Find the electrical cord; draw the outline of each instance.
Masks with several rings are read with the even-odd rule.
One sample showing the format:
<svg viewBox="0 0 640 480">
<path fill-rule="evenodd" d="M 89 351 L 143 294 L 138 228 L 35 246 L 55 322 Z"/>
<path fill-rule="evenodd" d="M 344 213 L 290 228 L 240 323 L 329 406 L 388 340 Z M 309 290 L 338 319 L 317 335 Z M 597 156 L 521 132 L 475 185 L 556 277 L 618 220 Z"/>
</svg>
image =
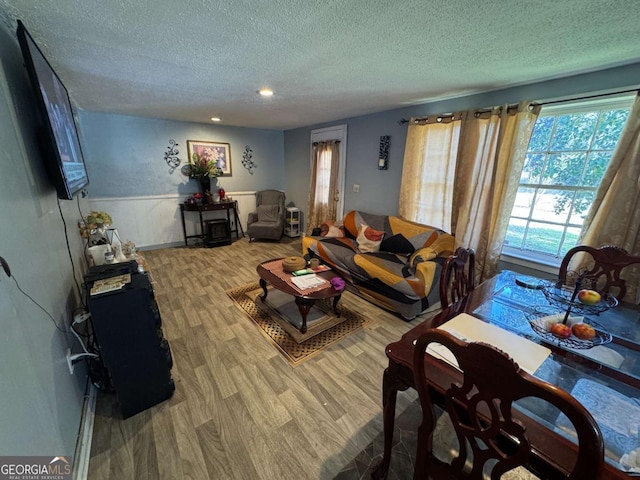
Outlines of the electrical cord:
<svg viewBox="0 0 640 480">
<path fill-rule="evenodd" d="M 81 323 L 76 320 L 72 323 L 71 328 L 72 333 L 76 336 L 76 337 L 81 346 L 83 351 L 87 354 L 98 356 L 87 349 L 79 333 L 75 330 L 74 325 Z"/>
<path fill-rule="evenodd" d="M 28 294 L 21 288 L 14 274 L 13 273 L 11 277 L 15 283 L 18 290 L 32 302 L 42 310 L 51 320 L 55 326 L 57 330 L 61 332 L 66 333 L 66 331 L 59 326 L 51 314 L 43 307 Z"/>
<path fill-rule="evenodd" d="M 89 238 L 87 238 L 87 239 L 84 250 L 83 251 L 84 256 L 87 267 L 90 265 L 89 259 L 87 255 L 87 253 L 89 246 Z M 76 195 L 77 203 L 77 208 L 81 218 L 83 222 L 85 218 L 85 217 L 82 211 L 81 212 L 80 201 L 80 195 Z"/>
<path fill-rule="evenodd" d="M 66 243 L 68 254 L 71 262 L 73 278 L 77 288 L 80 301 L 84 304 L 82 292 L 76 276 L 75 265 L 71 251 L 70 246 L 68 235 L 66 222 L 62 211 L 61 204 L 59 199 L 57 199 L 57 202 L 60 214 L 63 224 Z"/>
</svg>

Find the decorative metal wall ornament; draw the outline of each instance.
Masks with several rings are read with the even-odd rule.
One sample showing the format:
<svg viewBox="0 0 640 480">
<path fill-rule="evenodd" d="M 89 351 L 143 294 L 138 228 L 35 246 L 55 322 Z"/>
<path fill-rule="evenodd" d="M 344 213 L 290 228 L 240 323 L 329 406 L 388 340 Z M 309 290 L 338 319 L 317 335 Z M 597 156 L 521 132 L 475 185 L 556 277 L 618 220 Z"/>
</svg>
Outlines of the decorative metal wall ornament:
<svg viewBox="0 0 640 480">
<path fill-rule="evenodd" d="M 178 166 L 180 165 L 181 161 L 179 157 L 178 158 L 179 151 L 177 148 L 178 145 L 173 138 L 169 140 L 169 145 L 167 148 L 167 152 L 165 152 L 164 158 L 169 167 L 169 173 L 173 173 Z"/>
<path fill-rule="evenodd" d="M 246 145 L 245 148 L 243 155 L 242 163 L 244 167 L 248 170 L 250 174 L 254 173 L 253 169 L 257 168 L 257 164 L 252 160 L 252 150 L 249 145 Z"/>
<path fill-rule="evenodd" d="M 378 161 L 378 170 L 387 170 L 388 168 L 389 153 L 390 139 L 390 135 L 380 136 L 380 141 Z"/>
</svg>

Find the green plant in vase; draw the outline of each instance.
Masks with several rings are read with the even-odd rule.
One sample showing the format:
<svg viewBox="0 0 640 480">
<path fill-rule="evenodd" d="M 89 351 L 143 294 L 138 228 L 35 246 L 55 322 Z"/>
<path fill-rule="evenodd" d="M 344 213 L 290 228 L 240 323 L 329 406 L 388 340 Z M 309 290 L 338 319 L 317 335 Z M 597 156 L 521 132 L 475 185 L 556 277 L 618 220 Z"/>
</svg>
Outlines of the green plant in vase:
<svg viewBox="0 0 640 480">
<path fill-rule="evenodd" d="M 210 148 L 203 148 L 199 154 L 194 152 L 187 166 L 187 173 L 190 178 L 196 179 L 199 183 L 205 201 L 210 201 L 211 197 L 211 179 L 222 175 L 223 171 L 218 165 L 218 152 Z"/>
</svg>

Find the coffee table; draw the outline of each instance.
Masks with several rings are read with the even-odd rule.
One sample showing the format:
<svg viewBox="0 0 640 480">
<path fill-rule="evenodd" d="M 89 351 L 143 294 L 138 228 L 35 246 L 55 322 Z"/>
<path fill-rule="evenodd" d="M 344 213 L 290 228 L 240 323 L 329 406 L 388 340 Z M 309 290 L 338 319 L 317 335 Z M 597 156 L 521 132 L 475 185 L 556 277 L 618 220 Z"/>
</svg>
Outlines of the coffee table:
<svg viewBox="0 0 640 480">
<path fill-rule="evenodd" d="M 337 317 L 341 315 L 337 307 L 343 290 L 336 290 L 329 284 L 321 290 L 310 291 L 309 293 L 302 293 L 289 283 L 273 272 L 264 267 L 264 265 L 281 259 L 276 258 L 263 262 L 257 266 L 256 270 L 260 278 L 259 282 L 264 293 L 259 297 L 264 303 L 268 294 L 267 285 L 271 285 L 274 288 L 282 292 L 295 297 L 295 301 L 302 318 L 302 323 L 299 329 L 300 333 L 306 333 L 307 329 L 307 315 L 317 300 L 333 298 L 332 308 Z M 330 270 L 315 274 L 329 281 L 339 275 Z"/>
</svg>

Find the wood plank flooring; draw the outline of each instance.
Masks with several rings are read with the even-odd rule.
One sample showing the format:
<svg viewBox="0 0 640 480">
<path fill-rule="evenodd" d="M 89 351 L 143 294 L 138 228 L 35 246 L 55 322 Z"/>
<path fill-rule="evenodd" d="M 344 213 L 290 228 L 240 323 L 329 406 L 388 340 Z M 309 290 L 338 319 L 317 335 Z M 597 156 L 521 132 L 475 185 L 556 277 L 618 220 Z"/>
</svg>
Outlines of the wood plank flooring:
<svg viewBox="0 0 640 480">
<path fill-rule="evenodd" d="M 282 243 L 252 242 L 242 239 L 229 246 L 213 248 L 174 248 L 143 252 L 149 264 L 166 337 L 170 343 L 174 359 L 173 375 L 177 390 L 170 400 L 123 421 L 113 395 L 100 393 L 97 404 L 89 472 L 89 479 L 200 479 L 275 480 L 334 479 L 382 430 L 381 381 L 386 363 L 384 347 L 421 321 L 420 317 L 408 323 L 359 298 L 352 300 L 359 311 L 374 320 L 370 326 L 348 337 L 295 369 L 269 344 L 244 313 L 224 293 L 227 289 L 256 280 L 255 265 L 268 259 L 300 254 L 300 240 L 283 239 Z M 416 397 L 415 392 L 403 392 L 398 397 L 398 412 L 405 410 Z"/>
</svg>

